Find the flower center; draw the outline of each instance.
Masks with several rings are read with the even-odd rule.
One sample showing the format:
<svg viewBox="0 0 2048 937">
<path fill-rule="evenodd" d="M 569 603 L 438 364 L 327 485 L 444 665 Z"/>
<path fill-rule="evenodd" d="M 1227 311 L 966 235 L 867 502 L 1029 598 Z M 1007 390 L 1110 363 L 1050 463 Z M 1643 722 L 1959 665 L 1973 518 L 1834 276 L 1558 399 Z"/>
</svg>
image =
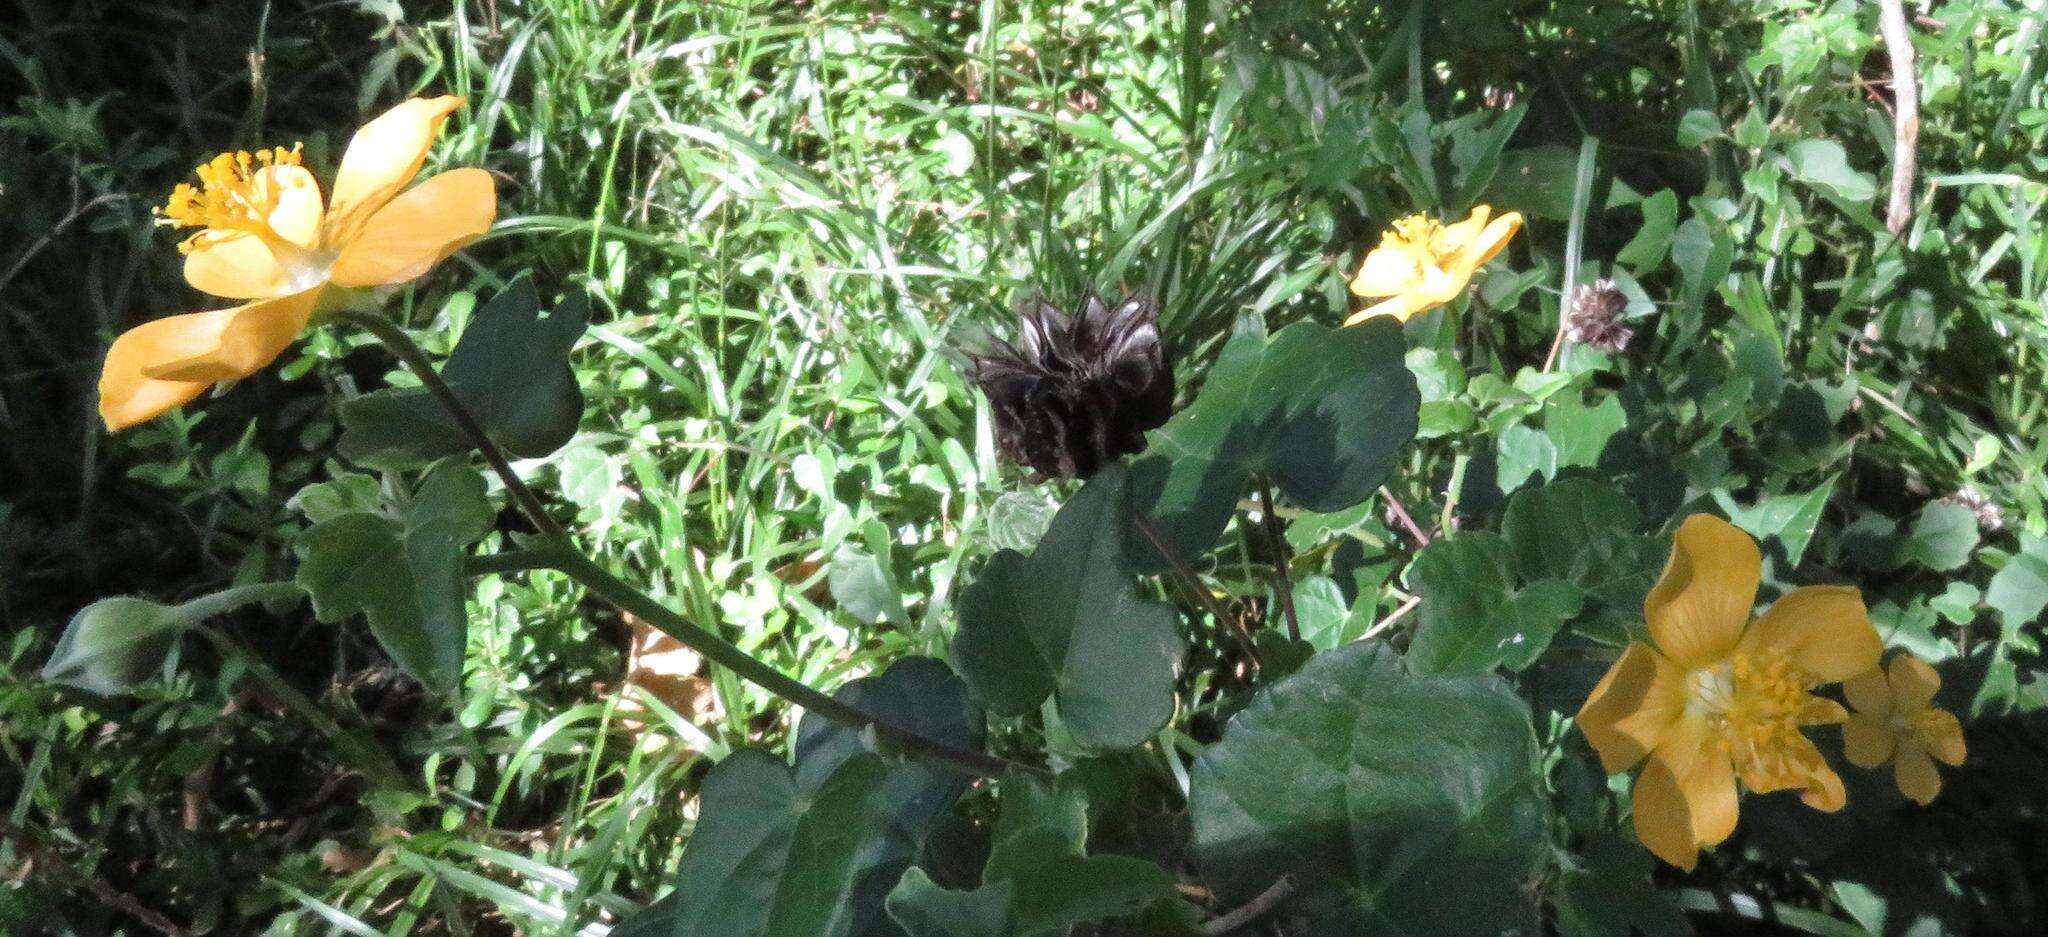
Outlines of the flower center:
<svg viewBox="0 0 2048 937">
<path fill-rule="evenodd" d="M 1416 252 L 1432 260 L 1445 254 L 1444 237 L 1446 228 L 1434 218 L 1418 214 L 1396 220 L 1391 230 L 1400 247 Z"/>
<path fill-rule="evenodd" d="M 1768 790 L 1801 785 L 1812 772 L 1817 753 L 1800 730 L 1812 698 L 1808 691 L 1817 682 L 1793 663 L 1785 653 L 1769 650 L 1754 654 L 1734 653 L 1724 660 L 1692 671 L 1687 675 L 1687 710 L 1707 718 L 1718 742 L 1725 745 L 1736 768 L 1753 788 Z"/>
<path fill-rule="evenodd" d="M 163 207 L 156 210 L 162 225 L 205 228 L 179 245 L 182 253 L 205 248 L 211 242 L 241 233 L 257 236 L 289 271 L 319 266 L 306 248 L 278 231 L 274 219 L 288 191 L 306 182 L 303 173 L 285 174 L 277 170 L 301 165 L 300 146 L 289 149 L 277 147 L 252 153 L 244 151 L 220 154 L 195 170 L 201 184 L 179 183 Z"/>
</svg>

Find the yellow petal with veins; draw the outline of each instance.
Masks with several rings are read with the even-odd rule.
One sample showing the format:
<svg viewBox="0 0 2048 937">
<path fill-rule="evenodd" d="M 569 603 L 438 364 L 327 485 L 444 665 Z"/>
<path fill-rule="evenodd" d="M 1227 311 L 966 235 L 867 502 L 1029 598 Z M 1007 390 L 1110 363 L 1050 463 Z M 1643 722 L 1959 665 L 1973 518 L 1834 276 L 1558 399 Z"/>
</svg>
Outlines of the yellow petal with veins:
<svg viewBox="0 0 2048 937">
<path fill-rule="evenodd" d="M 135 357 L 144 378 L 182 382 L 215 382 L 245 377 L 268 365 L 296 339 L 309 323 L 321 289 L 314 289 L 230 309 L 167 318 L 143 325 L 122 338 L 144 332 L 145 348 Z"/>
<path fill-rule="evenodd" d="M 368 216 L 396 196 L 419 171 L 442 122 L 464 102 L 461 97 L 443 96 L 435 98 L 415 98 L 395 106 L 359 129 L 346 150 L 336 176 L 331 203 L 328 235 L 330 243 L 341 244 L 352 238 Z"/>
<path fill-rule="evenodd" d="M 1645 599 L 1645 616 L 1655 647 L 1681 669 L 1695 669 L 1723 659 L 1735 648 L 1747 624 L 1760 577 L 1761 553 L 1749 535 L 1720 518 L 1705 514 L 1688 516 L 1674 536 L 1673 550 L 1659 579 Z"/>
<path fill-rule="evenodd" d="M 1648 755 L 1682 715 L 1685 702 L 1683 676 L 1649 646 L 1632 642 L 1600 681 L 1578 713 L 1575 722 L 1597 752 L 1607 773 L 1628 771 Z"/>
<path fill-rule="evenodd" d="M 344 246 L 329 275 L 337 285 L 353 287 L 393 284 L 416 278 L 456 250 L 489 229 L 497 211 L 493 176 L 482 169 L 464 168 L 437 175 L 396 197 L 368 219 L 358 236 Z"/>
<path fill-rule="evenodd" d="M 1768 647 L 1784 651 L 1800 669 L 1824 683 L 1841 682 L 1877 667 L 1884 646 L 1869 618 L 1858 589 L 1833 585 L 1800 587 L 1778 599 L 1750 628 L 1740 644 L 1745 653 L 1754 653 Z"/>
</svg>

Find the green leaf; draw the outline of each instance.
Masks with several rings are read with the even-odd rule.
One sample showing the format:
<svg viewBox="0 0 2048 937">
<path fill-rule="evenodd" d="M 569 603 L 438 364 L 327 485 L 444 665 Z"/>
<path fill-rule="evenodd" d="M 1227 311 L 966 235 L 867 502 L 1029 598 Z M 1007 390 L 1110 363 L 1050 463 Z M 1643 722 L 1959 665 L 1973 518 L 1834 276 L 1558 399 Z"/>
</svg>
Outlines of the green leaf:
<svg viewBox="0 0 2048 937">
<path fill-rule="evenodd" d="M 308 520 L 316 524 L 345 513 L 377 510 L 380 502 L 380 489 L 376 479 L 362 474 L 344 473 L 330 481 L 304 486 L 288 503 L 303 513 Z"/>
<path fill-rule="evenodd" d="M 1243 330 L 1223 349 L 1196 401 L 1151 435 L 1150 446 L 1132 469 L 1135 499 L 1181 560 L 1192 563 L 1210 548 L 1225 527 L 1252 473 L 1271 479 L 1283 497 L 1311 511 L 1331 513 L 1371 498 L 1392 468 L 1397 451 L 1415 435 L 1419 400 L 1415 379 L 1405 364 L 1400 325 L 1384 318 L 1348 328 L 1331 329 L 1312 322 L 1298 322 L 1269 339 Z M 1163 558 L 1146 542 L 1139 561 L 1149 568 L 1163 568 Z"/>
<path fill-rule="evenodd" d="M 1408 576 L 1421 595 L 1420 622 L 1409 649 L 1408 660 L 1417 672 L 1427 674 L 1479 674 L 1504 664 L 1516 670 L 1526 667 L 1545 648 L 1565 621 L 1578 611 L 1584 597 L 1578 586 L 1564 579 L 1542 579 L 1518 590 L 1510 546 L 1499 535 L 1477 530 L 1433 541 L 1420 552 Z"/>
<path fill-rule="evenodd" d="M 1301 885 L 1282 910 L 1309 919 L 1303 934 L 1349 937 L 1518 933 L 1530 920 L 1528 888 L 1550 853 L 1548 822 L 1527 706 L 1494 677 L 1415 677 L 1386 645 L 1369 641 L 1317 656 L 1298 673 L 1263 690 L 1226 728 L 1222 740 L 1199 755 L 1191 772 L 1190 807 L 1197 859 L 1205 882 L 1224 905 L 1242 904 L 1290 873 Z"/>
<path fill-rule="evenodd" d="M 1712 111 L 1701 109 L 1688 110 L 1681 118 L 1677 130 L 1677 141 L 1679 146 L 1689 149 L 1700 146 L 1711 140 L 1723 137 L 1725 133 L 1719 119 Z"/>
<path fill-rule="evenodd" d="M 1715 496 L 1732 523 L 1760 539 L 1777 538 L 1785 550 L 1787 560 L 1794 566 L 1798 565 L 1818 525 L 1821 512 L 1832 493 L 1837 479 L 1831 478 L 1819 488 L 1802 495 L 1777 495 L 1766 498 L 1747 508 L 1738 507 L 1725 493 L 1717 492 Z"/>
<path fill-rule="evenodd" d="M 493 517 L 481 476 L 467 464 L 450 460 L 432 468 L 397 517 L 360 511 L 341 514 L 314 525 L 301 539 L 297 582 L 312 596 L 316 615 L 322 622 L 335 623 L 359 613 L 367 618 L 373 634 L 400 667 L 434 692 L 451 697 L 459 686 L 467 639 L 466 594 L 461 561 L 469 548 L 491 530 Z"/>
<path fill-rule="evenodd" d="M 2037 618 L 2048 605 L 2048 540 L 2022 535 L 2022 546 L 1991 579 L 1985 592 L 1984 601 L 1999 612 L 2003 623 L 2003 634 L 2016 634 L 2021 627 Z"/>
<path fill-rule="evenodd" d="M 1174 876 L 1156 864 L 1127 856 L 1086 856 L 1088 805 L 1086 788 L 1076 776 L 1064 775 L 1050 785 L 1023 773 L 1013 773 L 1002 780 L 1003 809 L 979 889 L 949 890 L 934 883 L 922 870 L 911 869 L 887 900 L 888 913 L 912 937 L 1046 937 L 1063 934 L 1076 925 L 1135 913 L 1150 903 L 1173 895 Z"/>
<path fill-rule="evenodd" d="M 1484 200 L 1494 205 L 1497 210 L 1517 210 L 1528 216 L 1567 221 L 1571 216 L 1579 158 L 1579 148 L 1554 143 L 1532 147 L 1507 151 Z"/>
<path fill-rule="evenodd" d="M 1584 856 L 1565 870 L 1555 894 L 1558 928 L 1562 937 L 1629 937 L 1639 932 L 1650 937 L 1685 937 L 1693 932 L 1672 894 L 1657 890 L 1653 881 L 1653 860 L 1642 846 L 1610 832 L 1589 837 Z"/>
<path fill-rule="evenodd" d="M 1614 605 L 1638 608 L 1649 587 L 1656 560 L 1654 542 L 1639 533 L 1642 518 L 1635 503 L 1608 485 L 1593 480 L 1574 478 L 1517 493 L 1509 502 L 1501 530 L 1513 548 L 1517 570 L 1524 580 L 1556 579 L 1578 585 L 1588 595 Z"/>
<path fill-rule="evenodd" d="M 1605 395 L 1595 406 L 1587 407 L 1577 392 L 1571 391 L 1552 397 L 1545 405 L 1545 431 L 1556 452 L 1556 462 L 1559 467 L 1577 466 L 1592 467 L 1597 465 L 1610 440 L 1625 427 L 1627 418 L 1618 395 Z"/>
<path fill-rule="evenodd" d="M 1671 189 L 1664 189 L 1645 199 L 1640 205 L 1644 216 L 1643 225 L 1631 239 L 1615 256 L 1616 261 L 1636 272 L 1640 275 L 1660 265 L 1672 243 L 1676 228 L 1677 196 Z"/>
<path fill-rule="evenodd" d="M 843 610 L 865 624 L 872 625 L 883 622 L 906 626 L 910 619 L 896 584 L 875 556 L 849 543 L 843 543 L 834 553 L 828 567 L 828 588 L 833 598 Z"/>
<path fill-rule="evenodd" d="M 1900 544 L 1901 560 L 1916 563 L 1931 570 L 1948 572 L 1966 564 L 1980 539 L 1976 515 L 1967 506 L 1952 503 L 1932 502 L 1923 508 L 1907 536 Z"/>
<path fill-rule="evenodd" d="M 1174 711 L 1174 681 L 1184 648 L 1173 608 L 1141 597 L 1133 585 L 1132 553 L 1126 543 L 1131 513 L 1125 467 L 1118 463 L 1102 470 L 1060 509 L 1037 548 L 1028 556 L 1007 550 L 997 553 L 959 599 L 960 626 L 953 644 L 953 658 L 969 686 L 994 712 L 1015 717 L 1035 711 L 1050 696 L 1056 698 L 1062 718 L 1079 743 L 1092 748 L 1128 748 L 1151 739 Z"/>
<path fill-rule="evenodd" d="M 1498 456 L 1496 482 L 1503 492 L 1511 492 L 1523 485 L 1534 475 L 1540 475 L 1545 481 L 1555 476 L 1559 463 L 1559 451 L 1552 439 L 1542 431 L 1526 425 L 1518 423 L 1507 427 L 1498 434 L 1497 445 Z"/>
<path fill-rule="evenodd" d="M 1875 196 L 1876 184 L 1872 176 L 1853 169 L 1848 164 L 1846 151 L 1840 144 L 1830 140 L 1809 139 L 1795 142 L 1788 147 L 1785 154 L 1785 165 L 1794 178 L 1806 183 L 1825 194 L 1853 203 L 1868 203 Z"/>
<path fill-rule="evenodd" d="M 895 888 L 936 818 L 950 807 L 968 785 L 963 776 L 921 763 L 893 762 L 865 749 L 861 734 L 808 714 L 799 727 L 794 768 L 766 752 L 742 748 L 717 764 L 705 777 L 699 794 L 700 818 L 680 863 L 674 893 L 622 924 L 619 932 L 649 937 L 882 937 L 901 933 L 883 913 L 883 900 Z M 984 724 L 962 685 L 939 660 L 913 656 L 899 661 L 880 675 L 848 682 L 835 696 L 867 712 L 947 742 L 979 750 Z"/>
<path fill-rule="evenodd" d="M 538 458 L 556 451 L 574 435 L 583 409 L 583 397 L 567 358 L 588 324 L 588 300 L 580 293 L 572 294 L 544 318 L 530 274 L 523 273 L 475 313 L 442 370 L 442 376 L 494 441 L 518 458 Z M 352 461 L 383 467 L 411 466 L 472 448 L 460 428 L 423 388 L 394 388 L 366 394 L 346 402 L 339 411 L 344 428 L 339 451 Z"/>
<path fill-rule="evenodd" d="M 1680 271 L 1683 283 L 1683 300 L 1688 315 L 1697 316 L 1704 305 L 1706 297 L 1722 283 L 1733 263 L 1735 248 L 1733 240 L 1724 225 L 1696 214 L 1677 227 L 1671 247 L 1671 259 Z"/>
</svg>

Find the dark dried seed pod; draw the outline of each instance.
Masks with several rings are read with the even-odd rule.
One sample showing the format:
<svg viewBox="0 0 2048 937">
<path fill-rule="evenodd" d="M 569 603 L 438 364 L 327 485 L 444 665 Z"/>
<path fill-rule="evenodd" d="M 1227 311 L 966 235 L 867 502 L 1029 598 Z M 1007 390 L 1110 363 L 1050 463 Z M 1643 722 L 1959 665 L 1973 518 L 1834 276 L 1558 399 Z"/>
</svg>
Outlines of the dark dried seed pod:
<svg viewBox="0 0 2048 937">
<path fill-rule="evenodd" d="M 1147 296 L 1132 293 L 1110 305 L 1091 289 L 1081 297 L 1077 313 L 1069 316 L 1040 295 L 1022 311 L 1019 330 L 1012 341 L 993 340 L 987 352 L 969 354 L 970 376 L 991 402 L 1000 456 L 1032 470 L 1031 480 L 1085 478 L 1110 461 L 1144 449 L 1144 433 L 1163 424 L 1171 413 L 1175 380 L 1159 334 L 1157 304 Z"/>
<path fill-rule="evenodd" d="M 1612 353 L 1623 352 L 1634 337 L 1634 329 L 1624 323 L 1621 317 L 1626 308 L 1627 299 L 1612 279 L 1602 279 L 1595 282 L 1578 285 L 1569 299 L 1567 314 L 1567 336 L 1571 341 Z"/>
</svg>

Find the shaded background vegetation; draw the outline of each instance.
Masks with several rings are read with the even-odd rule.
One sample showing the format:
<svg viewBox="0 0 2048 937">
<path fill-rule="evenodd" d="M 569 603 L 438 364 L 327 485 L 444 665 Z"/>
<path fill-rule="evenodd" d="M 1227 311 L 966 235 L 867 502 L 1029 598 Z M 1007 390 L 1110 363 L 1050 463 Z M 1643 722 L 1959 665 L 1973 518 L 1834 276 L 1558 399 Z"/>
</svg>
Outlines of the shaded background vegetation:
<svg viewBox="0 0 2048 937">
<path fill-rule="evenodd" d="M 1858 579 L 1890 638 L 1944 664 L 1973 722 L 1973 763 L 1934 812 L 1902 818 L 1938 867 L 1915 911 L 1958 931 L 2020 932 L 2045 897 L 2037 603 L 1990 587 L 2005 569 L 2048 568 L 2041 434 L 2048 341 L 2040 4 L 1936 3 L 1917 25 L 1924 99 L 1919 218 L 1895 239 L 1863 186 L 1887 180 L 1891 92 L 1870 6 L 1848 3 L 1253 2 L 1249 4 L 821 2 L 753 4 L 512 0 L 457 4 L 23 0 L 0 37 L 0 567 L 0 810 L 72 868 L 200 933 L 578 933 L 658 895 L 680 852 L 702 759 L 787 734 L 787 713 L 727 674 L 687 672 L 665 710 L 622 691 L 633 630 L 552 576 L 478 581 L 464 702 L 451 714 L 396 674 L 362 629 L 247 611 L 229 629 L 409 777 L 387 786 L 196 641 L 136 700 L 89 700 L 34 679 L 66 617 L 92 597 L 132 592 L 166 600 L 290 573 L 295 490 L 336 473 L 332 399 L 385 384 L 388 359 L 337 329 L 204 407 L 110 438 L 92 415 L 98 357 L 118 329 L 200 304 L 149 211 L 198 160 L 223 148 L 300 141 L 323 169 L 360 119 L 415 91 L 467 95 L 434 159 L 498 173 L 502 221 L 491 235 L 398 301 L 399 315 L 450 342 L 479 295 L 529 267 L 546 290 L 589 288 L 601 311 L 575 363 L 589 405 L 578 440 L 527 472 L 550 483 L 590 540 L 673 602 L 796 676 L 830 686 L 906 652 L 943 652 L 959 571 L 1052 502 L 996 468 L 987 421 L 948 349 L 1038 288 L 1060 298 L 1089 285 L 1154 291 L 1187 387 L 1238 317 L 1341 319 L 1344 276 L 1390 219 L 1476 195 L 1526 211 L 1531 228 L 1473 302 L 1463 334 L 1424 336 L 1425 435 L 1393 488 L 1417 512 L 1481 523 L 1533 472 L 1555 476 L 1566 423 L 1615 399 L 1627 417 L 1579 467 L 1627 477 L 1653 515 L 1714 495 L 1772 535 L 1781 576 L 1808 564 Z M 1907 842 L 1885 823 L 1814 833 L 1787 821 L 1794 834 L 1740 838 L 1694 882 L 1884 922 L 1856 889 L 1890 895 L 1856 837 Z M 1586 276 L 1618 274 L 1643 338 L 1571 390 L 1570 415 L 1513 378 L 1549 348 L 1569 227 L 1582 227 Z M 136 931 L 136 920 L 0 844 L 0 921 L 17 933 Z M 1379 517 L 1362 517 L 1348 537 L 1379 555 L 1378 577 L 1345 582 L 1338 619 L 1371 622 L 1399 605 L 1398 540 Z M 1247 544 L 1243 564 L 1204 571 L 1245 609 L 1264 607 L 1263 555 Z M 1669 189 L 1681 227 L 1647 262 L 1617 265 Z M 1473 175 L 1484 133 L 1524 106 L 1496 175 Z M 1188 686 L 1198 728 L 1228 714 L 1228 687 Z M 1572 205 L 1583 140 L 1599 139 L 1591 205 Z M 1179 807 L 1169 792 L 1148 800 L 1166 824 Z"/>
</svg>

